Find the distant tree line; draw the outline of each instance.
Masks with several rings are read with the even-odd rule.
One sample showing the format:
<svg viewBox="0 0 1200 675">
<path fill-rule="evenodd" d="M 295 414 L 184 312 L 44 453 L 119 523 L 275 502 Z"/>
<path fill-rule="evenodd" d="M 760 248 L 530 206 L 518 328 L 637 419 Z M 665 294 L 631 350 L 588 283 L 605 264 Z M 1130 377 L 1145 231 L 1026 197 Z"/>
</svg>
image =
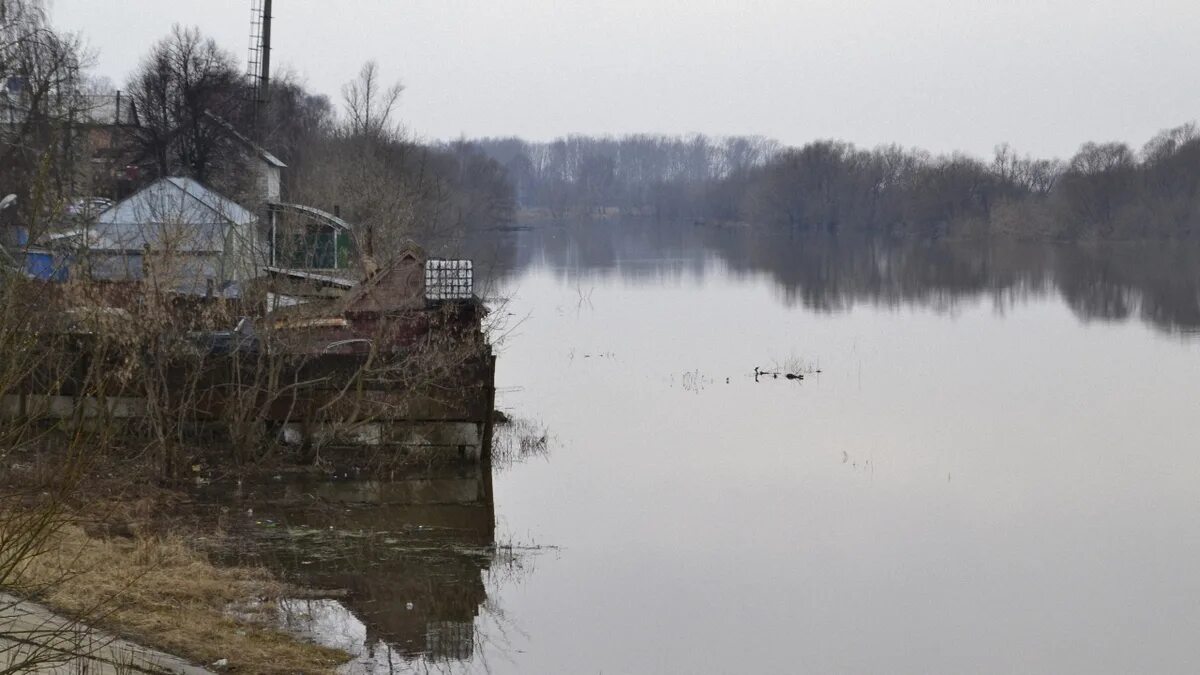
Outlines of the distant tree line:
<svg viewBox="0 0 1200 675">
<path fill-rule="evenodd" d="M 1124 143 L 1087 143 L 1068 161 L 1039 159 L 1019 154 L 1007 145 L 1000 145 L 988 161 L 962 154 L 937 155 L 892 145 L 866 150 L 841 141 L 816 141 L 800 147 L 785 147 L 766 139 L 651 136 L 600 137 L 572 136 L 547 143 L 529 143 L 516 138 L 482 139 L 477 144 L 507 168 L 522 207 L 543 209 L 556 217 L 614 212 L 663 218 L 757 223 L 794 232 L 939 237 L 967 237 L 993 234 L 1046 239 L 1188 238 L 1200 235 L 1200 129 L 1191 124 L 1161 132 L 1137 152 Z"/>
<path fill-rule="evenodd" d="M 709 209 L 704 204 L 719 210 L 722 200 L 732 198 L 729 189 L 780 152 L 776 142 L 760 137 L 733 137 L 715 140 L 704 136 L 631 135 L 619 138 L 574 135 L 547 143 L 530 143 L 517 138 L 486 138 L 472 142 L 505 167 L 522 207 L 547 209 L 556 218 L 573 213 L 602 214 L 612 209 L 624 215 L 651 215 L 668 218 L 696 215 Z"/>
</svg>

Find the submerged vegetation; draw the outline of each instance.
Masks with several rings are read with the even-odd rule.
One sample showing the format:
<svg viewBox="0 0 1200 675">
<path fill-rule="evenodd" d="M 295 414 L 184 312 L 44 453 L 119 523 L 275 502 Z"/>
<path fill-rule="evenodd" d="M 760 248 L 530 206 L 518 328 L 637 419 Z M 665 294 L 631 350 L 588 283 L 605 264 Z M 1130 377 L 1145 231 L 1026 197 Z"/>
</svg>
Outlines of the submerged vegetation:
<svg viewBox="0 0 1200 675">
<path fill-rule="evenodd" d="M 499 420 L 495 427 L 491 450 L 493 465 L 501 470 L 538 458 L 543 459 L 548 458 L 554 441 L 548 429 L 540 422 L 524 417 L 510 418 L 498 412 Z"/>
<path fill-rule="evenodd" d="M 96 633 L 96 629 L 203 664 L 219 662 L 245 673 L 330 672 L 349 657 L 345 653 L 310 644 L 277 628 L 273 610 L 280 599 L 301 593 L 280 582 L 264 568 L 217 566 L 196 543 L 193 529 L 172 521 L 182 496 L 173 490 L 156 486 L 147 463 L 135 455 L 117 460 L 109 439 L 94 433 L 63 434 L 63 424 L 41 431 L 26 434 L 30 442 L 0 451 L 0 615 L 6 630 L 0 630 L 0 672 L 26 672 L 47 668 L 78 668 L 87 673 L 112 639 Z M 25 630 L 11 620 L 22 612 L 21 600 L 35 600 L 64 618 L 40 621 Z M 5 429 L 15 426 L 6 418 Z"/>
</svg>

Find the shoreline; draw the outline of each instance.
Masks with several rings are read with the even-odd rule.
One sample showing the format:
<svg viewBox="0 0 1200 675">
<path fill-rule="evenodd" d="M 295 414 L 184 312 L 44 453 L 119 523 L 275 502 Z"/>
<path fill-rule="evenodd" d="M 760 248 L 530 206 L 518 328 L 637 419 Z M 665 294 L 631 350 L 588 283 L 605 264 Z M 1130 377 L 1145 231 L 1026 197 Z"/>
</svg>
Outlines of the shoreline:
<svg viewBox="0 0 1200 675">
<path fill-rule="evenodd" d="M 95 524 L 104 533 L 89 533 L 80 514 L 72 514 L 46 541 L 39 554 L 29 559 L 8 591 L 22 602 L 31 602 L 77 626 L 91 628 L 137 646 L 172 655 L 182 663 L 209 664 L 195 668 L 259 673 L 331 673 L 350 659 L 349 653 L 314 644 L 277 626 L 277 601 L 306 593 L 281 582 L 265 569 L 227 566 L 216 563 L 195 543 L 197 531 L 156 532 L 169 523 L 149 520 L 149 533 L 135 532 L 127 523 Z M 122 505 L 145 514 L 153 505 L 126 503 Z"/>
</svg>

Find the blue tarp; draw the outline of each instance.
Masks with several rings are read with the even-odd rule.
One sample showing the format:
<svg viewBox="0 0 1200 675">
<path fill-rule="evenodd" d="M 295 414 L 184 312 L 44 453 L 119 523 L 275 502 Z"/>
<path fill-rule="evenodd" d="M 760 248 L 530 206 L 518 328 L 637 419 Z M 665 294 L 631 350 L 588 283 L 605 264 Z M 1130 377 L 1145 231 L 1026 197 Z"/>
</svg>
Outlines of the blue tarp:
<svg viewBox="0 0 1200 675">
<path fill-rule="evenodd" d="M 65 261 L 56 262 L 53 253 L 46 251 L 27 251 L 26 256 L 26 271 L 31 277 L 47 281 L 63 282 L 69 278 L 69 271 Z"/>
</svg>

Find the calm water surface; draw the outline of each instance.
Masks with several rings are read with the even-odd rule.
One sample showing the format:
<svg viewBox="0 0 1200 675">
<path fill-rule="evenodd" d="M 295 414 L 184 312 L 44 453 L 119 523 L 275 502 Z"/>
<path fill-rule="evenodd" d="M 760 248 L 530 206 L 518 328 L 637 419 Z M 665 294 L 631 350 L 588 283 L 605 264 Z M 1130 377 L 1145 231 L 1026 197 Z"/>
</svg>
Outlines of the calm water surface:
<svg viewBox="0 0 1200 675">
<path fill-rule="evenodd" d="M 1183 247 L 884 246 L 806 241 L 705 228 L 612 225 L 609 229 L 543 228 L 509 234 L 498 249 L 511 266 L 498 283 L 513 299 L 499 311 L 508 318 L 499 347 L 499 407 L 525 422 L 522 434 L 544 435 L 548 453 L 497 471 L 494 480 L 468 475 L 399 488 L 401 506 L 255 513 L 283 533 L 275 564 L 320 587 L 348 589 L 348 596 L 291 605 L 293 626 L 358 652 L 356 672 L 388 672 L 388 668 L 506 673 L 1191 673 L 1200 671 L 1200 367 L 1200 255 Z M 754 376 L 755 368 L 805 373 L 804 381 Z M 317 552 L 333 536 L 336 553 Z"/>
</svg>

